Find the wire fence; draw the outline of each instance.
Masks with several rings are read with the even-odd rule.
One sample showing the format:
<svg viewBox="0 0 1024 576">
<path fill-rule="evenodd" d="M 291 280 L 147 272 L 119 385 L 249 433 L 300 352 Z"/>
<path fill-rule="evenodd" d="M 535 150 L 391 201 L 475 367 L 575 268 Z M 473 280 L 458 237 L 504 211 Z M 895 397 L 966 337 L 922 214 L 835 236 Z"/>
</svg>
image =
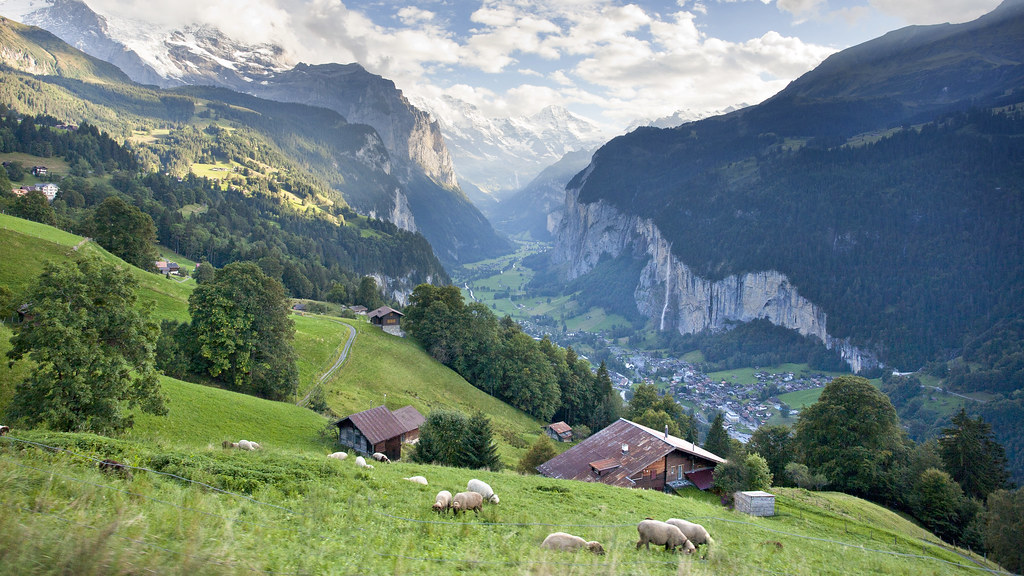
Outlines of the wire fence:
<svg viewBox="0 0 1024 576">
<path fill-rule="evenodd" d="M 681 560 L 661 561 L 656 560 L 578 563 L 546 560 L 481 560 L 477 559 L 417 556 L 369 550 L 374 556 L 429 563 L 445 563 L 484 566 L 532 566 L 613 568 L 617 566 L 678 565 Z M 696 520 L 745 525 L 767 532 L 793 538 L 827 543 L 871 553 L 916 560 L 926 560 L 960 568 L 1004 576 L 1017 576 L 1010 572 L 988 568 L 980 565 L 954 562 L 933 556 L 866 547 L 862 544 L 805 535 L 771 528 L 758 523 L 712 516 L 690 518 Z M 114 486 L 89 481 L 69 474 L 28 465 L 7 457 L 0 458 L 12 465 L 69 481 L 121 493 L 226 522 L 277 531 L 283 528 L 280 524 L 269 524 L 227 516 L 187 506 Z M 377 516 L 406 523 L 489 528 L 516 527 L 587 528 L 608 528 L 613 529 L 634 528 L 637 523 L 611 524 L 577 524 L 534 522 L 468 522 L 404 517 L 383 510 L 369 495 L 366 500 L 368 509 Z M 138 466 L 123 464 L 125 468 L 171 478 L 276 511 L 285 513 L 294 518 L 302 518 L 317 522 L 315 518 L 287 507 L 259 500 L 245 494 L 228 490 L 175 474 Z M 298 574 L 293 572 L 277 572 L 210 560 L 140 540 L 119 536 L 127 540 L 155 549 L 226 567 L 243 568 L 249 571 L 270 574 Z M 2 436 L 0 440 L 27 445 L 55 453 L 64 454 L 99 464 L 104 460 L 67 449 L 11 436 Z M 300 536 L 325 541 L 344 542 L 339 536 L 295 529 L 288 530 Z M 51 517 L 75 525 L 80 524 L 55 514 L 16 506 L 20 510 Z M 754 571 L 771 574 L 785 574 L 754 565 L 747 565 Z M 361 526 L 347 525 L 348 530 L 363 531 Z M 921 540 L 920 542 L 945 550 L 941 545 Z M 97 527 L 81 525 L 94 531 Z"/>
</svg>

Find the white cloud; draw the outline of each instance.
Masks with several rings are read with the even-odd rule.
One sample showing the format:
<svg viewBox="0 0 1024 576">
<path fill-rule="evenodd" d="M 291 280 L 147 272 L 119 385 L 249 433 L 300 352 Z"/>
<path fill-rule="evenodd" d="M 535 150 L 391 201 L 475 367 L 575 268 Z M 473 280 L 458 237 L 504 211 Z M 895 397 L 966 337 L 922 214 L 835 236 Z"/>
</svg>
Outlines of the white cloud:
<svg viewBox="0 0 1024 576">
<path fill-rule="evenodd" d="M 872 7 L 886 14 L 897 17 L 910 24 L 932 24 L 948 22 L 955 23 L 970 21 L 992 10 L 999 5 L 1001 0 L 869 0 Z"/>
<path fill-rule="evenodd" d="M 408 26 L 415 25 L 419 23 L 428 22 L 435 18 L 435 13 L 430 11 L 411 6 L 406 6 L 399 10 L 396 15 L 401 22 Z"/>
<path fill-rule="evenodd" d="M 827 3 L 827 0 L 777 0 L 777 7 L 781 10 L 799 17 L 817 14 L 820 8 Z"/>
</svg>

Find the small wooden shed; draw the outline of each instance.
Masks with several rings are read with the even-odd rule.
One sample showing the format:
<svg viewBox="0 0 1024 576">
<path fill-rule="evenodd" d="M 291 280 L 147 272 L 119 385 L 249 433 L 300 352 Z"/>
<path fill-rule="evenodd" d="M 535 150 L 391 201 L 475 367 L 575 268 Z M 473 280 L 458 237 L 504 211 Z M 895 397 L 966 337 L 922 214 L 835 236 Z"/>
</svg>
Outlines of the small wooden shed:
<svg viewBox="0 0 1024 576">
<path fill-rule="evenodd" d="M 754 516 L 773 516 L 775 499 L 774 495 L 763 491 L 743 491 L 736 492 L 734 496 L 735 510 Z"/>
<path fill-rule="evenodd" d="M 545 432 L 552 440 L 560 442 L 571 442 L 573 438 L 572 428 L 563 421 L 558 421 L 560 422 L 552 423 L 545 427 Z"/>
</svg>

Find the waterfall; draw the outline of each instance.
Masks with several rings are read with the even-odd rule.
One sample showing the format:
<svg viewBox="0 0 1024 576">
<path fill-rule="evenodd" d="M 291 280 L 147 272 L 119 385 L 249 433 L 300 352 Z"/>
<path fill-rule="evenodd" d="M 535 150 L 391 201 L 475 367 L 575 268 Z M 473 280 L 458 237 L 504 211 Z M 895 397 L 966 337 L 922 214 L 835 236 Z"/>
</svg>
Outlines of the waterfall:
<svg viewBox="0 0 1024 576">
<path fill-rule="evenodd" d="M 666 266 L 665 289 L 665 298 L 660 320 L 660 331 L 664 331 L 665 321 L 665 317 L 668 310 L 671 287 L 670 285 L 672 256 L 670 246 L 668 248 L 668 254 L 666 258 L 667 266 Z"/>
</svg>

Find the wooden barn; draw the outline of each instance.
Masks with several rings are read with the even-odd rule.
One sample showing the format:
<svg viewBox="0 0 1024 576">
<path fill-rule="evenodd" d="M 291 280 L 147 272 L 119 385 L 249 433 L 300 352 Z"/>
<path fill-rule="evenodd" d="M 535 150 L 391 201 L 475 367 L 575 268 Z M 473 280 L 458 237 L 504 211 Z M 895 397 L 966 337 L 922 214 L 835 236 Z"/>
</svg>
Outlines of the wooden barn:
<svg viewBox="0 0 1024 576">
<path fill-rule="evenodd" d="M 400 325 L 401 319 L 404 314 L 387 306 L 383 306 L 368 313 L 368 318 L 372 324 L 380 326 L 396 326 Z"/>
<path fill-rule="evenodd" d="M 675 489 L 691 484 L 702 490 L 712 487 L 714 467 L 724 459 L 685 440 L 621 418 L 568 450 L 537 467 L 538 472 L 545 477 L 604 483 L 616 486 L 660 490 Z"/>
<path fill-rule="evenodd" d="M 418 438 L 418 429 L 425 419 L 413 406 L 407 406 L 394 413 L 383 405 L 342 418 L 336 424 L 339 429 L 339 443 L 367 456 L 379 451 L 393 461 L 401 459 L 401 445 L 404 441 L 408 442 L 410 437 Z"/>
<path fill-rule="evenodd" d="M 573 438 L 572 428 L 563 421 L 558 421 L 560 422 L 552 423 L 545 427 L 544 432 L 553 440 L 559 442 L 571 442 Z"/>
</svg>

